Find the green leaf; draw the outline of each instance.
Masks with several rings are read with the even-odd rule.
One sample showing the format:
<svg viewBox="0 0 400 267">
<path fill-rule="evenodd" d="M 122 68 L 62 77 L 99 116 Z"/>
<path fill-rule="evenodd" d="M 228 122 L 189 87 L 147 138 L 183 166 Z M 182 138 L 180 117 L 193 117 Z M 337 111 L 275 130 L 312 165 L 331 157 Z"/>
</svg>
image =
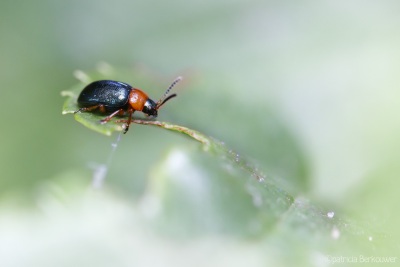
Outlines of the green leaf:
<svg viewBox="0 0 400 267">
<path fill-rule="evenodd" d="M 90 76 L 82 71 L 76 71 L 75 75 L 82 83 L 76 85 L 68 90 L 62 91 L 60 96 L 67 97 L 62 108 L 62 114 L 74 114 L 74 119 L 88 128 L 97 132 L 110 136 L 115 131 L 124 131 L 123 125 L 124 123 L 121 118 L 113 117 L 108 123 L 100 123 L 100 120 L 104 119 L 105 115 L 94 112 L 77 112 L 79 108 L 77 103 L 77 99 L 80 93 L 86 84 L 98 79 L 107 79 L 108 76 L 114 72 L 112 67 L 104 63 L 99 66 L 99 71 L 91 74 Z M 135 119 L 131 122 L 134 123 L 148 125 L 154 125 L 163 128 L 184 133 L 203 143 L 209 142 L 199 133 L 184 127 L 168 123 L 151 120 L 145 120 Z M 138 71 L 139 75 L 142 72 Z M 95 77 L 97 78 L 90 78 Z"/>
<path fill-rule="evenodd" d="M 285 212 L 289 209 L 293 202 L 293 197 L 278 187 L 276 183 L 264 177 L 259 173 L 244 160 L 240 158 L 240 163 L 231 157 L 224 145 L 212 141 L 212 149 L 207 154 L 185 149 L 175 148 L 168 153 L 167 157 L 160 165 L 153 169 L 149 188 L 145 199 L 157 200 L 161 207 L 159 213 L 150 220 L 164 232 L 176 236 L 185 236 L 202 235 L 206 233 L 223 234 L 246 237 L 259 238 L 273 226 Z"/>
<path fill-rule="evenodd" d="M 115 131 L 122 131 L 123 129 L 120 123 L 116 123 L 117 118 L 113 118 L 110 122 L 103 124 L 100 123 L 100 120 L 104 118 L 104 115 L 99 114 L 90 112 L 83 112 L 75 113 L 79 108 L 77 104 L 77 99 L 80 93 L 84 86 L 83 84 L 79 84 L 70 89 L 66 91 L 62 91 L 61 95 L 68 98 L 65 100 L 62 110 L 62 114 L 74 114 L 74 119 L 90 129 L 95 131 L 109 136 Z"/>
<path fill-rule="evenodd" d="M 298 256 L 304 257 L 303 262 L 308 263 L 311 257 L 318 255 L 326 262 L 331 254 L 343 255 L 344 252 L 350 255 L 367 254 L 374 250 L 381 252 L 389 248 L 385 244 L 378 249 L 368 239 L 381 239 L 384 243 L 390 241 L 372 229 L 356 222 L 347 220 L 333 211 L 319 207 L 303 197 L 295 197 L 283 189 L 282 181 L 263 174 L 244 158 L 217 141 L 210 139 L 211 145 L 207 153 L 196 150 L 176 147 L 169 151 L 165 159 L 152 169 L 148 189 L 141 204 L 149 209 L 145 211 L 151 215 L 146 220 L 163 235 L 191 239 L 195 237 L 220 235 L 245 239 L 257 240 L 261 247 L 275 247 L 282 252 L 288 249 Z M 287 258 L 283 255 L 280 261 L 291 265 L 296 263 L 296 258 Z"/>
</svg>

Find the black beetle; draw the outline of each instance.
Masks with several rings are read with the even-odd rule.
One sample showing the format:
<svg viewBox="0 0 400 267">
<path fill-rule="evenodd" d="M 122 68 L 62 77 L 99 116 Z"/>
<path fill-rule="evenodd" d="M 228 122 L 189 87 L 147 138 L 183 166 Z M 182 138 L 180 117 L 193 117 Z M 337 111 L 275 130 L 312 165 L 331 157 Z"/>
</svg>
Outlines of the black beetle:
<svg viewBox="0 0 400 267">
<path fill-rule="evenodd" d="M 117 115 L 121 116 L 128 112 L 128 120 L 124 132 L 125 134 L 128 130 L 132 119 L 132 114 L 136 111 L 140 111 L 150 116 L 157 117 L 159 108 L 170 99 L 178 95 L 174 94 L 167 96 L 170 91 L 182 78 L 178 77 L 169 87 L 161 99 L 157 102 L 155 102 L 149 98 L 147 94 L 141 90 L 133 87 L 126 83 L 110 80 L 103 80 L 92 82 L 83 89 L 79 96 L 77 101 L 80 108 L 74 113 L 85 111 L 89 111 L 89 112 L 97 110 L 103 113 L 110 114 L 99 122 L 101 123 L 106 123 L 111 120 L 111 118 Z"/>
</svg>

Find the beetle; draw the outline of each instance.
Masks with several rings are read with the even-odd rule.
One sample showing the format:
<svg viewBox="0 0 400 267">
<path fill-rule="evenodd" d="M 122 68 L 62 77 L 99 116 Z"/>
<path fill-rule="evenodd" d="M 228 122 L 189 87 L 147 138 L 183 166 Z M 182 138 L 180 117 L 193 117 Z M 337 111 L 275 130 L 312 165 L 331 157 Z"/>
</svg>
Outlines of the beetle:
<svg viewBox="0 0 400 267">
<path fill-rule="evenodd" d="M 77 100 L 78 105 L 80 108 L 73 113 L 100 111 L 98 112 L 109 114 L 99 122 L 103 124 L 111 120 L 116 115 L 122 116 L 128 113 L 128 119 L 125 125 L 124 134 L 128 131 L 132 120 L 132 114 L 136 111 L 140 111 L 148 116 L 157 117 L 159 108 L 169 100 L 178 95 L 176 94 L 167 95 L 170 91 L 178 82 L 182 80 L 182 77 L 178 77 L 172 83 L 158 102 L 154 102 L 145 92 L 126 83 L 112 80 L 101 80 L 92 82 L 83 89 Z"/>
</svg>

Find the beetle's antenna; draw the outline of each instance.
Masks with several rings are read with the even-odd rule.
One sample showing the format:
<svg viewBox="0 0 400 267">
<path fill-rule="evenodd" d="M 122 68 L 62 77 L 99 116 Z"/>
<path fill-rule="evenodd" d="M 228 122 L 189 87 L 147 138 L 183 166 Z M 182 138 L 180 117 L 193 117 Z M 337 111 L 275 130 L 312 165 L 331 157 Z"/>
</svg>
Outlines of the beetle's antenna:
<svg viewBox="0 0 400 267">
<path fill-rule="evenodd" d="M 172 83 L 166 91 L 163 97 L 161 98 L 164 99 L 173 87 L 184 78 L 180 77 L 182 76 L 178 76 Z"/>
<path fill-rule="evenodd" d="M 168 96 L 168 94 L 175 85 L 183 79 L 180 75 L 179 77 L 176 78 L 168 88 L 161 99 L 157 102 L 157 106 L 156 109 L 158 109 L 165 103 L 172 98 L 177 96 L 177 94 L 173 94 Z"/>
</svg>

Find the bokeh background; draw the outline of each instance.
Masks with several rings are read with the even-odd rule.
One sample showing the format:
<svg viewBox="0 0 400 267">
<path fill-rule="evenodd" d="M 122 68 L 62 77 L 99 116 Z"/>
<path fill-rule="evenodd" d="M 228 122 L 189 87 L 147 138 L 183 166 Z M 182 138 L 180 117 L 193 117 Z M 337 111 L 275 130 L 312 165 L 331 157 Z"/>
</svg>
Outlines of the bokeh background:
<svg viewBox="0 0 400 267">
<path fill-rule="evenodd" d="M 107 78 L 119 79 L 146 90 L 156 100 L 176 76 L 181 75 L 186 78 L 177 88 L 179 98 L 170 101 L 161 112 L 160 119 L 187 126 L 223 141 L 268 176 L 280 181 L 280 186 L 295 198 L 302 197 L 322 208 L 362 225 L 357 230 L 373 229 L 386 237 L 399 237 L 397 208 L 400 169 L 398 165 L 400 141 L 399 99 L 400 39 L 399 3 L 395 1 L 286 1 L 125 1 L 6 1 L 0 2 L 0 91 L 2 117 L 0 165 L 0 262 L 0 266 L 50 266 L 57 261 L 79 265 L 99 263 L 109 266 L 130 266 L 131 260 L 138 264 L 161 266 L 185 264 L 185 260 L 197 259 L 212 255 L 204 264 L 246 264 L 262 266 L 265 262 L 281 263 L 285 261 L 264 253 L 263 248 L 249 241 L 213 234 L 212 241 L 206 240 L 185 246 L 167 243 L 150 228 L 148 235 L 143 234 L 140 222 L 130 226 L 125 219 L 145 207 L 136 205 L 149 186 L 149 176 L 157 184 L 157 170 L 176 149 L 188 148 L 195 150 L 198 145 L 187 138 L 156 128 L 135 125 L 121 140 L 109 166 L 105 188 L 97 195 L 88 197 L 94 165 L 105 163 L 110 155 L 111 147 L 117 136 L 107 137 L 91 131 L 67 116 L 60 115 L 64 100 L 59 93 L 79 83 L 72 73 L 79 69 L 91 74 L 107 69 Z M 318 245 L 312 244 L 305 253 L 304 262 L 325 267 L 327 252 L 316 253 Z M 277 253 L 287 260 L 287 240 L 277 235 Z M 389 257 L 400 247 L 398 243 L 388 245 L 385 240 L 374 247 L 388 247 Z M 131 250 L 123 244 L 144 249 L 142 257 L 130 256 Z M 149 260 L 153 246 L 164 261 Z M 129 243 L 124 238 L 125 232 L 138 237 L 137 242 Z M 64 258 L 64 250 L 73 251 Z M 222 246 L 228 246 L 226 251 L 217 250 Z M 114 228 L 121 230 L 114 236 Z M 375 237 L 365 240 L 372 243 Z"/>
</svg>

